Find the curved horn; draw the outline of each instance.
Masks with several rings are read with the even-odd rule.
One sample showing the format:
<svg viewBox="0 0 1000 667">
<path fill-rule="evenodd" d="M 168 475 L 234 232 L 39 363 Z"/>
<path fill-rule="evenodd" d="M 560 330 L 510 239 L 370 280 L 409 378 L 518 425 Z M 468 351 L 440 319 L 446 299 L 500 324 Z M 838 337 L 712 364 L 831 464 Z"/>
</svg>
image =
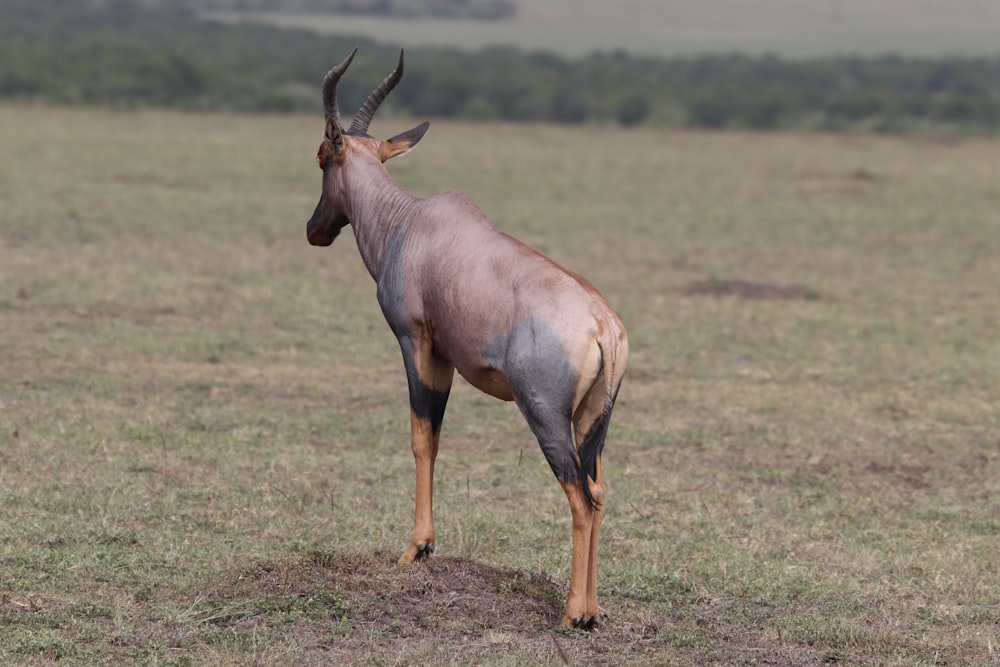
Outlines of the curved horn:
<svg viewBox="0 0 1000 667">
<path fill-rule="evenodd" d="M 330 70 L 326 75 L 324 79 L 322 93 L 325 113 L 327 117 L 333 117 L 339 128 L 341 125 L 340 113 L 337 100 L 337 93 L 336 89 L 338 81 L 351 63 L 358 49 L 356 47 L 347 58 L 341 63 Z"/>
<path fill-rule="evenodd" d="M 357 133 L 367 133 L 368 128 L 374 114 L 386 97 L 398 83 L 402 76 L 404 63 L 403 50 L 401 49 L 399 61 L 396 67 L 370 95 L 362 107 L 354 117 L 348 132 Z"/>
</svg>

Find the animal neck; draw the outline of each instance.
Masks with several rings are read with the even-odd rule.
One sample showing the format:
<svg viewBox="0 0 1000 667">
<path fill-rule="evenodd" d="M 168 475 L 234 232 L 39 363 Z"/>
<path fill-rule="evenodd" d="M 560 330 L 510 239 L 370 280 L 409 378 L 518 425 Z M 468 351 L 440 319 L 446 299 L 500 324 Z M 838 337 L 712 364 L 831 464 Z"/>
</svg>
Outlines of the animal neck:
<svg viewBox="0 0 1000 667">
<path fill-rule="evenodd" d="M 366 165 L 367 169 L 352 171 L 353 181 L 348 184 L 351 193 L 348 217 L 352 226 L 362 259 L 373 278 L 377 280 L 382 268 L 384 253 L 398 227 L 411 217 L 413 207 L 419 200 L 401 188 L 381 165 Z"/>
</svg>

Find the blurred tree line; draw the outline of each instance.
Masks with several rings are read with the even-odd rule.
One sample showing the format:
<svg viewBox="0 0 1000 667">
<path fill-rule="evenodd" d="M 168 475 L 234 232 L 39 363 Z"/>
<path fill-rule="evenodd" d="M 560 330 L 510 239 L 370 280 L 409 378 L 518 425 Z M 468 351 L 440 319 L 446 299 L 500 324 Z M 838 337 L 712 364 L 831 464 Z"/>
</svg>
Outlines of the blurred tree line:
<svg viewBox="0 0 1000 667">
<path fill-rule="evenodd" d="M 511 18 L 516 14 L 517 6 L 515 0 L 132 0 L 136 2 L 142 2 L 149 7 L 165 7 L 182 3 L 195 10 L 222 10 L 333 13 L 340 13 L 407 18 L 421 18 L 428 17 L 476 20 L 498 20 Z"/>
<path fill-rule="evenodd" d="M 384 106 L 396 112 L 421 117 L 449 117 L 578 123 L 582 122 L 686 126 L 710 128 L 809 129 L 844 129 L 895 132 L 927 129 L 993 133 L 1000 129 L 1000 58 L 837 57 L 790 61 L 775 56 L 709 55 L 657 60 L 613 51 L 570 60 L 548 52 L 523 52 L 510 48 L 489 48 L 473 53 L 441 48 L 408 49 L 406 79 Z M 182 5 L 106 0 L 95 5 L 75 0 L 4 0 L 0 5 L 0 98 L 74 104 L 267 111 L 319 110 L 319 85 L 327 69 L 358 45 L 362 53 L 339 88 L 345 112 L 361 101 L 394 65 L 399 50 L 375 44 L 365 37 L 321 36 L 310 32 L 250 24 L 228 25 L 203 21 Z"/>
</svg>

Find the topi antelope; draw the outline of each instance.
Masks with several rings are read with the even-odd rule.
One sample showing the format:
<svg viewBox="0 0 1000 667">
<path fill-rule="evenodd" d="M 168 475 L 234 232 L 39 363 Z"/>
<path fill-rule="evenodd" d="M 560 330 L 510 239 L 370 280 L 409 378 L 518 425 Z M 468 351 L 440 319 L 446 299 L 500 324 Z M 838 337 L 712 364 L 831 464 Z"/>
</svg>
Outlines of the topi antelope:
<svg viewBox="0 0 1000 667">
<path fill-rule="evenodd" d="M 599 530 L 606 490 L 602 474 L 601 455 L 612 411 L 626 366 L 628 343 L 623 324 L 591 283 L 495 228 L 471 199 L 451 191 L 419 200 L 394 183 L 382 163 L 409 151 L 426 134 L 428 121 L 383 142 L 367 134 L 374 113 L 403 75 L 403 54 L 393 72 L 373 91 L 345 131 L 342 127 L 336 87 L 358 49 L 327 73 L 322 87 L 327 127 L 317 157 L 323 173 L 322 194 L 306 229 L 310 245 L 329 246 L 345 226 L 351 224 L 362 259 L 377 285 L 377 300 L 401 348 L 409 389 L 412 452 L 416 467 L 415 519 L 409 544 L 399 561 L 406 564 L 430 555 L 436 547 L 432 513 L 433 480 L 440 430 L 455 370 L 477 389 L 503 400 L 516 402 L 567 496 L 572 514 L 573 551 L 568 601 L 562 625 L 593 629 L 599 615 L 596 586 Z"/>
</svg>

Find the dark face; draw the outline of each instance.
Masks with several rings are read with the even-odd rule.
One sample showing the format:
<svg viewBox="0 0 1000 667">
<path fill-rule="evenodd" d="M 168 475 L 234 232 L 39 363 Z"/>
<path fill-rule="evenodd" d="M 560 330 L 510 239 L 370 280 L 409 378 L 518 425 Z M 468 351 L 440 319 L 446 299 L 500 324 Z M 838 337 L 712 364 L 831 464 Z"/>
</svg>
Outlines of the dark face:
<svg viewBox="0 0 1000 667">
<path fill-rule="evenodd" d="M 338 190 L 337 186 L 338 174 L 340 167 L 334 157 L 332 147 L 329 141 L 325 141 L 321 144 L 318 154 L 319 164 L 323 172 L 322 194 L 311 218 L 307 224 L 307 237 L 309 244 L 317 246 L 327 246 L 331 244 L 345 225 L 349 224 L 349 220 L 341 210 L 337 195 Z"/>
</svg>

